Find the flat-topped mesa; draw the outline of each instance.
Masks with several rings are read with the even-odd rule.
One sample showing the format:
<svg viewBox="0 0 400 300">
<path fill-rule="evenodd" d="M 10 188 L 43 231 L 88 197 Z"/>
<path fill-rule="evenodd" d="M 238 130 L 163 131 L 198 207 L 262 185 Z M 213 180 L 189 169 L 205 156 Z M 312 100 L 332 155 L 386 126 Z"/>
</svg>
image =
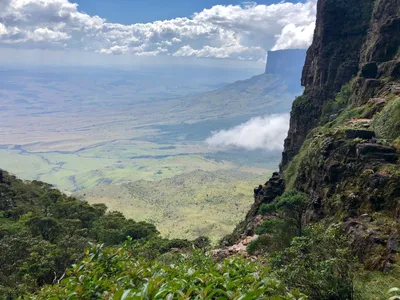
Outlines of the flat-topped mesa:
<svg viewBox="0 0 400 300">
<path fill-rule="evenodd" d="M 306 56 L 306 49 L 289 49 L 287 50 L 268 51 L 267 61 L 265 71 L 265 73 L 272 74 L 277 74 L 285 76 L 285 77 L 289 75 L 298 78 L 301 76 L 301 71 L 298 70 L 302 70 Z"/>
</svg>

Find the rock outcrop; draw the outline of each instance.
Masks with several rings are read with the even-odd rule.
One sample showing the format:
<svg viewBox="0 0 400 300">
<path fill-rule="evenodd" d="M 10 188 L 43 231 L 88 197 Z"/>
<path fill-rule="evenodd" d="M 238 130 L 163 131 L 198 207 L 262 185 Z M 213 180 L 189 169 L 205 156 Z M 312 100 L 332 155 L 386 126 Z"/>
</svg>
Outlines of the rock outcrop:
<svg viewBox="0 0 400 300">
<path fill-rule="evenodd" d="M 229 247 L 239 243 L 240 240 L 246 240 L 246 237 L 250 237 L 255 235 L 255 229 L 262 224 L 264 220 L 262 216 L 258 214 L 259 208 L 263 203 L 269 203 L 273 201 L 276 197 L 281 196 L 285 189 L 284 181 L 278 173 L 274 173 L 272 177 L 263 185 L 261 185 L 257 188 L 254 189 L 254 197 L 255 201 L 247 214 L 245 220 L 238 224 L 234 231 L 231 235 L 226 236 L 221 242 L 221 246 Z"/>
<path fill-rule="evenodd" d="M 309 195 L 310 205 L 303 222 L 307 224 L 324 220 L 324 224 L 341 224 L 349 239 L 351 248 L 367 268 L 385 270 L 400 260 L 400 62 L 400 0 L 318 0 L 316 27 L 313 42 L 309 49 L 303 70 L 302 84 L 305 88 L 304 93 L 294 101 L 291 114 L 290 127 L 284 147 L 280 169 L 266 184 L 255 189 L 255 201 L 244 222 L 239 225 L 232 236 L 232 240 L 254 235 L 256 229 L 262 221 L 258 211 L 261 204 L 271 202 L 286 190 L 295 189 Z"/>
<path fill-rule="evenodd" d="M 398 51 L 400 43 L 400 0 L 356 0 L 352 1 L 318 0 L 317 19 L 313 42 L 307 53 L 305 65 L 303 69 L 302 84 L 305 88 L 305 93 L 294 102 L 291 115 L 290 128 L 285 144 L 282 160 L 281 170 L 283 170 L 298 152 L 310 130 L 318 125 L 324 104 L 335 97 L 344 84 L 348 82 L 361 70 L 359 86 L 360 92 L 367 90 L 373 94 L 375 89 L 381 87 L 381 82 L 376 78 L 379 72 L 396 76 L 398 69 Z"/>
</svg>

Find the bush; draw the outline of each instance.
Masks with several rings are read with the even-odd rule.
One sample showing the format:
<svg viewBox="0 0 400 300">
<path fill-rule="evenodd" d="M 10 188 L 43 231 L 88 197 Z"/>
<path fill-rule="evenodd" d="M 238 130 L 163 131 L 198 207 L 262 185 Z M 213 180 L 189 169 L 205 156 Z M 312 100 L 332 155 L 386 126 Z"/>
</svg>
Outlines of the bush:
<svg viewBox="0 0 400 300">
<path fill-rule="evenodd" d="M 131 247 L 129 243 L 124 246 L 116 249 L 93 245 L 82 262 L 72 267 L 68 272 L 68 277 L 62 280 L 60 284 L 46 287 L 36 295 L 29 295 L 31 299 L 171 299 L 291 299 L 306 299 L 306 297 L 295 290 L 289 290 L 272 276 L 269 268 L 259 263 L 237 257 L 232 257 L 217 263 L 209 255 L 199 252 L 185 255 L 177 254 L 165 263 L 159 260 L 148 260 L 132 257 Z"/>
<path fill-rule="evenodd" d="M 302 222 L 303 216 L 310 202 L 307 195 L 296 190 L 291 190 L 286 192 L 271 203 L 261 205 L 259 212 L 264 215 L 274 213 L 278 215 L 281 219 L 285 220 L 290 223 L 297 227 L 299 236 L 303 235 L 302 234 Z"/>
<path fill-rule="evenodd" d="M 247 247 L 247 253 L 251 255 L 259 255 L 267 252 L 268 251 L 268 247 L 271 243 L 271 236 L 265 235 L 261 235 L 256 239 L 251 242 L 250 243 Z"/>
<path fill-rule="evenodd" d="M 322 112 L 321 123 L 325 123 L 329 121 L 330 116 L 338 113 L 342 110 L 346 108 L 349 104 L 352 93 L 351 83 L 344 85 L 341 90 L 337 95 L 335 99 L 327 102 L 323 105 Z"/>
<path fill-rule="evenodd" d="M 265 203 L 261 205 L 259 209 L 259 212 L 261 215 L 265 215 L 270 214 L 276 212 L 277 208 L 275 204 L 276 203 L 269 203 L 267 204 Z"/>
<path fill-rule="evenodd" d="M 271 261 L 273 268 L 277 271 L 278 277 L 291 288 L 298 288 L 312 299 L 328 299 L 332 300 L 337 299 L 353 299 L 353 272 L 355 268 L 355 261 L 350 252 L 347 246 L 347 242 L 341 230 L 332 227 L 325 230 L 321 225 L 314 228 L 309 236 L 297 237 L 293 239 L 290 247 L 283 251 L 275 254 Z"/>
</svg>

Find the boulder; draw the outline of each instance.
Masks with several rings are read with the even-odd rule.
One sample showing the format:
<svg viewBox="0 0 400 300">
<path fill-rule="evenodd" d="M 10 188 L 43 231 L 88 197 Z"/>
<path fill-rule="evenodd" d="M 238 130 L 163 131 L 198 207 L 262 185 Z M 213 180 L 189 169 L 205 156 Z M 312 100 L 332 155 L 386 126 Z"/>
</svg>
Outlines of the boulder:
<svg viewBox="0 0 400 300">
<path fill-rule="evenodd" d="M 369 98 L 368 104 L 373 105 L 385 105 L 387 101 L 385 98 L 371 98 L 370 100 Z"/>
<path fill-rule="evenodd" d="M 388 177 L 384 175 L 382 175 L 378 173 L 374 173 L 368 177 L 368 183 L 367 181 L 368 186 L 374 189 L 376 188 L 380 188 L 384 187 L 387 183 L 388 181 Z"/>
<path fill-rule="evenodd" d="M 397 159 L 396 149 L 392 147 L 385 146 L 378 144 L 370 143 L 367 143 L 363 144 L 358 144 L 356 148 L 357 156 L 359 159 L 366 160 L 370 160 L 383 161 L 391 163 L 394 163 Z"/>
<path fill-rule="evenodd" d="M 378 66 L 378 77 L 389 77 L 396 78 L 394 79 L 400 78 L 400 61 L 398 60 L 392 60 L 383 63 Z"/>
<path fill-rule="evenodd" d="M 378 66 L 376 62 L 368 62 L 361 67 L 361 77 L 368 78 L 376 78 L 378 74 Z"/>
<path fill-rule="evenodd" d="M 373 218 L 368 214 L 363 214 L 358 218 L 361 220 L 365 222 L 373 222 Z"/>
<path fill-rule="evenodd" d="M 327 170 L 328 176 L 327 178 L 329 182 L 334 183 L 339 181 L 344 170 L 344 168 L 342 164 L 338 162 L 334 162 L 329 165 Z"/>
<path fill-rule="evenodd" d="M 373 138 L 376 136 L 374 131 L 367 130 L 351 129 L 347 129 L 345 132 L 346 138 L 349 139 L 353 139 L 360 138 L 366 140 L 368 140 Z"/>
<path fill-rule="evenodd" d="M 391 88 L 390 92 L 391 90 L 391 94 L 392 93 L 396 95 L 400 95 L 400 85 L 393 85 Z"/>
<path fill-rule="evenodd" d="M 266 182 L 264 186 L 260 186 L 254 190 L 255 194 L 255 199 L 256 203 L 269 203 L 282 194 L 283 194 L 284 190 L 284 180 L 280 177 L 279 173 L 274 172 L 271 178 Z"/>
</svg>

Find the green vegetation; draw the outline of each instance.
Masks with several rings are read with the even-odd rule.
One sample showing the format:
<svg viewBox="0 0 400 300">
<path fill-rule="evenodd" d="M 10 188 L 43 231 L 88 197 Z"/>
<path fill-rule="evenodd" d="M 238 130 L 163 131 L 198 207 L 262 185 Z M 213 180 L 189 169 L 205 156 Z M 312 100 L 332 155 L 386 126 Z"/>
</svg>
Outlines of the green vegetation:
<svg viewBox="0 0 400 300">
<path fill-rule="evenodd" d="M 212 172 L 196 171 L 157 181 L 150 181 L 140 180 L 132 183 L 120 185 L 109 185 L 105 187 L 99 187 L 77 193 L 75 195 L 92 203 L 106 203 L 111 210 L 122 211 L 125 216 L 137 220 L 154 223 L 164 237 L 173 238 L 185 238 L 192 239 L 206 234 L 213 242 L 231 232 L 236 224 L 241 221 L 250 207 L 253 196 L 252 190 L 256 182 L 263 180 L 266 176 L 249 173 L 245 170 L 224 170 Z"/>
<path fill-rule="evenodd" d="M 295 190 L 291 190 L 286 192 L 282 196 L 278 197 L 275 201 L 269 204 L 263 204 L 260 208 L 260 213 L 265 215 L 265 214 L 273 212 L 277 213 L 281 218 L 283 220 L 292 224 L 297 228 L 298 236 L 302 236 L 302 228 L 303 215 L 305 214 L 306 210 L 310 203 L 308 196 Z M 273 224 L 277 225 L 277 222 L 273 223 Z"/>
<path fill-rule="evenodd" d="M 376 132 L 378 137 L 383 139 L 394 140 L 399 137 L 400 129 L 400 99 L 398 96 L 397 98 L 391 99 L 380 113 L 378 114 L 373 123 L 373 127 Z"/>
<path fill-rule="evenodd" d="M 397 267 L 396 269 L 385 272 L 374 272 L 362 270 L 359 270 L 354 277 L 354 287 L 357 293 L 356 294 L 357 299 L 373 300 L 380 299 L 385 299 L 396 300 L 399 298 L 390 298 L 395 296 L 399 297 L 399 292 L 392 288 L 400 286 L 400 271 Z"/>
<path fill-rule="evenodd" d="M 276 218 L 265 221 L 257 231 L 261 234 L 255 248 L 260 249 L 260 245 L 267 246 L 273 258 L 255 262 L 237 256 L 218 261 L 205 252 L 210 248 L 210 240 L 206 237 L 200 237 L 192 241 L 160 238 L 154 225 L 144 222 L 136 222 L 117 212 L 106 212 L 107 206 L 100 204 L 92 205 L 64 195 L 47 184 L 38 181 L 24 182 L 2 170 L 0 187 L 1 191 L 0 245 L 1 255 L 0 293 L 10 298 L 21 296 L 25 299 L 94 299 L 98 298 L 121 299 L 166 299 L 258 299 L 262 296 L 268 299 L 307 299 L 301 292 L 310 295 L 311 299 L 342 299 L 336 295 L 345 295 L 348 281 L 351 277 L 352 261 L 342 247 L 342 239 L 336 240 L 340 235 L 331 231 L 324 232 L 319 229 L 303 231 L 303 236 L 295 239 L 291 242 L 281 234 L 285 231 L 287 237 L 301 234 L 296 222 L 307 203 L 303 194 L 292 191 L 284 194 L 274 202 Z M 275 242 L 271 248 L 271 238 L 275 235 Z M 345 259 L 348 269 L 342 267 Z M 277 243 L 279 234 L 282 242 Z"/>
<path fill-rule="evenodd" d="M 334 116 L 346 108 L 350 103 L 350 98 L 352 94 L 352 82 L 349 82 L 349 83 L 343 86 L 341 90 L 337 95 L 335 99 L 330 101 L 325 102 L 322 111 L 321 123 L 325 123 L 328 122 L 331 116 Z"/>
<path fill-rule="evenodd" d="M 353 299 L 354 290 L 353 285 L 353 281 L 355 261 L 350 252 L 346 239 L 340 230 L 333 227 L 327 229 L 320 226 L 312 229 L 307 236 L 299 237 L 294 238 L 290 246 L 281 252 L 276 253 L 273 257 L 272 264 L 278 275 L 288 287 L 298 288 L 312 299 Z"/>
<path fill-rule="evenodd" d="M 192 247 L 192 243 L 184 240 L 163 241 L 154 225 L 146 222 L 137 222 L 125 218 L 120 212 L 110 212 L 106 213 L 107 207 L 101 203 L 92 206 L 85 202 L 66 196 L 47 184 L 40 181 L 24 182 L 5 172 L 0 170 L 0 295 L 7 297 L 15 297 L 27 291 L 33 291 L 44 284 L 48 284 L 56 281 L 62 277 L 68 267 L 81 259 L 89 241 L 112 246 L 120 244 L 129 236 L 134 240 L 141 241 L 151 241 L 163 246 L 158 249 L 158 253 L 168 252 L 171 248 Z"/>
<path fill-rule="evenodd" d="M 292 289 L 298 289 L 312 299 L 365 299 L 363 298 L 355 298 L 355 293 L 359 291 L 354 289 L 354 276 L 357 269 L 357 263 L 350 251 L 346 235 L 344 235 L 341 227 L 333 225 L 326 227 L 320 224 L 303 229 L 304 215 L 310 201 L 306 195 L 295 190 L 291 190 L 276 199 L 271 203 L 262 205 L 259 212 L 269 217 L 255 230 L 260 236 L 247 247 L 249 254 L 267 254 L 267 260 L 271 266 L 274 274 L 287 286 Z"/>
<path fill-rule="evenodd" d="M 250 255 L 270 253 L 284 249 L 289 246 L 293 238 L 297 236 L 301 237 L 303 234 L 303 217 L 310 202 L 306 195 L 295 190 L 286 192 L 271 203 L 261 205 L 259 211 L 260 215 L 266 215 L 267 219 L 256 229 L 256 233 L 260 236 L 255 240 L 250 243 L 247 250 Z"/>
<path fill-rule="evenodd" d="M 117 249 L 94 246 L 86 252 L 86 256 L 81 263 L 74 265 L 68 272 L 68 277 L 62 280 L 58 285 L 46 287 L 36 296 L 25 297 L 31 299 L 98 299 L 102 298 L 111 299 L 257 299 L 263 298 L 272 299 L 305 299 L 307 298 L 295 290 L 289 290 L 283 285 L 270 273 L 270 269 L 261 264 L 237 257 L 233 257 L 217 263 L 211 257 L 200 252 L 162 256 L 155 260 L 146 260 L 134 257 L 135 247 L 128 241 L 124 246 Z"/>
<path fill-rule="evenodd" d="M 218 162 L 205 158 L 200 154 L 195 153 L 189 154 L 184 151 L 194 151 L 183 146 L 172 150 L 165 150 L 163 154 L 157 149 L 160 145 L 149 143 L 143 143 L 139 146 L 137 142 L 121 143 L 114 143 L 70 153 L 50 152 L 44 153 L 26 152 L 18 150 L 0 150 L 0 166 L 4 169 L 12 169 L 15 174 L 25 179 L 48 182 L 60 189 L 71 192 L 87 189 L 112 183 L 118 184 L 140 180 L 147 180 L 156 181 L 197 170 L 212 171 L 232 169 L 234 164 L 224 161 Z M 198 151 L 204 150 L 199 146 Z"/>
</svg>

